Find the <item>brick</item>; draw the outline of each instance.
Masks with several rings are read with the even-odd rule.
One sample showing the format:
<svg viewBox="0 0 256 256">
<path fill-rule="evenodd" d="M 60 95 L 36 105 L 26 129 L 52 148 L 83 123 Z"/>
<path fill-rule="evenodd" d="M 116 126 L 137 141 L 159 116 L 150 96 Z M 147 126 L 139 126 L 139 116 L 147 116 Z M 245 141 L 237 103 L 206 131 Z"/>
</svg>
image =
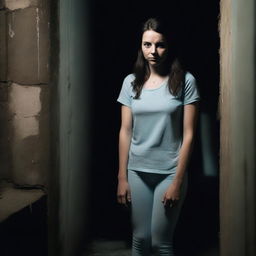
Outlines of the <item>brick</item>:
<svg viewBox="0 0 256 256">
<path fill-rule="evenodd" d="M 21 185 L 45 185 L 46 181 L 46 176 L 48 168 L 49 158 L 49 95 L 47 86 L 43 85 L 39 86 L 21 85 L 14 83 L 10 86 L 9 97 L 9 111 L 12 116 L 11 122 L 12 132 L 11 146 L 12 164 L 12 178 L 14 183 Z"/>
<path fill-rule="evenodd" d="M 49 79 L 49 72 L 48 68 L 49 58 L 49 10 L 46 8 L 38 8 L 32 7 L 30 8 L 22 9 L 11 12 L 8 12 L 7 18 L 8 22 L 8 35 L 7 39 L 8 49 L 8 63 L 7 76 L 9 80 L 22 84 L 31 84 L 48 83 Z"/>
<path fill-rule="evenodd" d="M 6 81 L 7 79 L 7 56 L 6 33 L 6 12 L 5 10 L 1 10 L 0 13 L 0 51 L 0 81 Z"/>
</svg>

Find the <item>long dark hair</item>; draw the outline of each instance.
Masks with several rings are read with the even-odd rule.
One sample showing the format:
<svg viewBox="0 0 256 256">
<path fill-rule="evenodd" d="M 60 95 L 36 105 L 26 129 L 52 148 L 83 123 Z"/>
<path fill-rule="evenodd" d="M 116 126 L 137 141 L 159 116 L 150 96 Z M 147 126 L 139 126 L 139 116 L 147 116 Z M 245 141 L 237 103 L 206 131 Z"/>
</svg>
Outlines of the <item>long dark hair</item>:
<svg viewBox="0 0 256 256">
<path fill-rule="evenodd" d="M 163 75 L 169 75 L 168 84 L 169 90 L 171 94 L 175 96 L 178 94 L 185 79 L 185 71 L 183 66 L 177 56 L 175 52 L 175 47 L 173 47 L 174 41 L 174 30 L 169 26 L 167 22 L 162 19 L 158 18 L 150 18 L 143 24 L 142 29 L 141 38 L 145 31 L 152 30 L 163 35 L 166 41 L 168 48 L 168 55 L 163 64 L 164 68 Z M 132 84 L 133 85 L 133 89 L 136 94 L 134 98 L 138 99 L 141 93 L 142 88 L 146 80 L 149 78 L 150 72 L 148 64 L 144 57 L 140 46 L 139 48 L 137 58 L 136 63 L 135 61 L 133 72 L 134 70 L 135 79 Z"/>
</svg>

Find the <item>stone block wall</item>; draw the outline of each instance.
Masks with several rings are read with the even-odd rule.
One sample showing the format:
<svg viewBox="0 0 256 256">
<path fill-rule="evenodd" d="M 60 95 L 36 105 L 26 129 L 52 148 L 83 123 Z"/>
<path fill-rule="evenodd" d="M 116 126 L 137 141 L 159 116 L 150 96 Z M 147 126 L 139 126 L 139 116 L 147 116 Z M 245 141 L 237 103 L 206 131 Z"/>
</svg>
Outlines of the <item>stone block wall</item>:
<svg viewBox="0 0 256 256">
<path fill-rule="evenodd" d="M 47 11 L 40 9 L 37 7 L 29 7 L 27 8 L 8 12 L 7 18 L 8 28 L 8 76 L 8 80 L 14 81 L 21 84 L 40 84 L 48 82 L 48 63 L 49 41 L 48 36 L 49 32 L 48 21 L 49 20 Z"/>
<path fill-rule="evenodd" d="M 0 179 L 8 179 L 18 185 L 24 186 L 47 185 L 47 174 L 49 166 L 49 99 L 50 95 L 49 84 L 49 31 L 50 27 L 49 18 L 49 0 L 6 0 L 0 2 L 0 30 L 1 34 L 0 43 L 0 138 Z"/>
</svg>

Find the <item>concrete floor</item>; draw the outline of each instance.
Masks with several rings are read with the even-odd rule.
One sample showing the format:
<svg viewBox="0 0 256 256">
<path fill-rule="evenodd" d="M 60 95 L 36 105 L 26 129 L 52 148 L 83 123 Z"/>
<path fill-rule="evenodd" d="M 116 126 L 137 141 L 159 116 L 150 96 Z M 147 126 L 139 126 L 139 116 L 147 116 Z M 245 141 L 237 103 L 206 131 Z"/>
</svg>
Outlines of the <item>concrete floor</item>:
<svg viewBox="0 0 256 256">
<path fill-rule="evenodd" d="M 131 248 L 124 242 L 126 241 L 114 241 L 102 240 L 98 240 L 93 242 L 92 242 L 90 246 L 89 247 L 89 252 L 86 253 L 82 256 L 131 256 Z"/>
<path fill-rule="evenodd" d="M 89 249 L 83 256 L 131 256 L 131 249 L 129 245 L 124 241 L 120 241 L 116 240 L 117 241 L 101 240 L 95 240 L 90 244 Z M 219 252 L 217 248 L 209 248 L 207 249 L 199 252 L 195 254 L 192 255 L 196 256 L 219 256 Z M 190 252 L 184 253 L 178 253 L 177 256 L 188 256 Z"/>
</svg>

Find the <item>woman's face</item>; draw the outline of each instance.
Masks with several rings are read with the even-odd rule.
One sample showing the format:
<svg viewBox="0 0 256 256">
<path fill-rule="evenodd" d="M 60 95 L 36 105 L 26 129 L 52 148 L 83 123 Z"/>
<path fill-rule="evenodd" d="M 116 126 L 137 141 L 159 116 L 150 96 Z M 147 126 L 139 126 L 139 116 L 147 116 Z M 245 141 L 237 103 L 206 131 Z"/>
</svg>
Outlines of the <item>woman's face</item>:
<svg viewBox="0 0 256 256">
<path fill-rule="evenodd" d="M 167 46 L 166 41 L 163 36 L 163 35 L 152 30 L 148 30 L 143 33 L 142 38 L 142 43 L 141 47 L 144 57 L 151 66 L 157 66 L 162 63 L 165 58 L 166 58 L 167 52 Z"/>
</svg>

